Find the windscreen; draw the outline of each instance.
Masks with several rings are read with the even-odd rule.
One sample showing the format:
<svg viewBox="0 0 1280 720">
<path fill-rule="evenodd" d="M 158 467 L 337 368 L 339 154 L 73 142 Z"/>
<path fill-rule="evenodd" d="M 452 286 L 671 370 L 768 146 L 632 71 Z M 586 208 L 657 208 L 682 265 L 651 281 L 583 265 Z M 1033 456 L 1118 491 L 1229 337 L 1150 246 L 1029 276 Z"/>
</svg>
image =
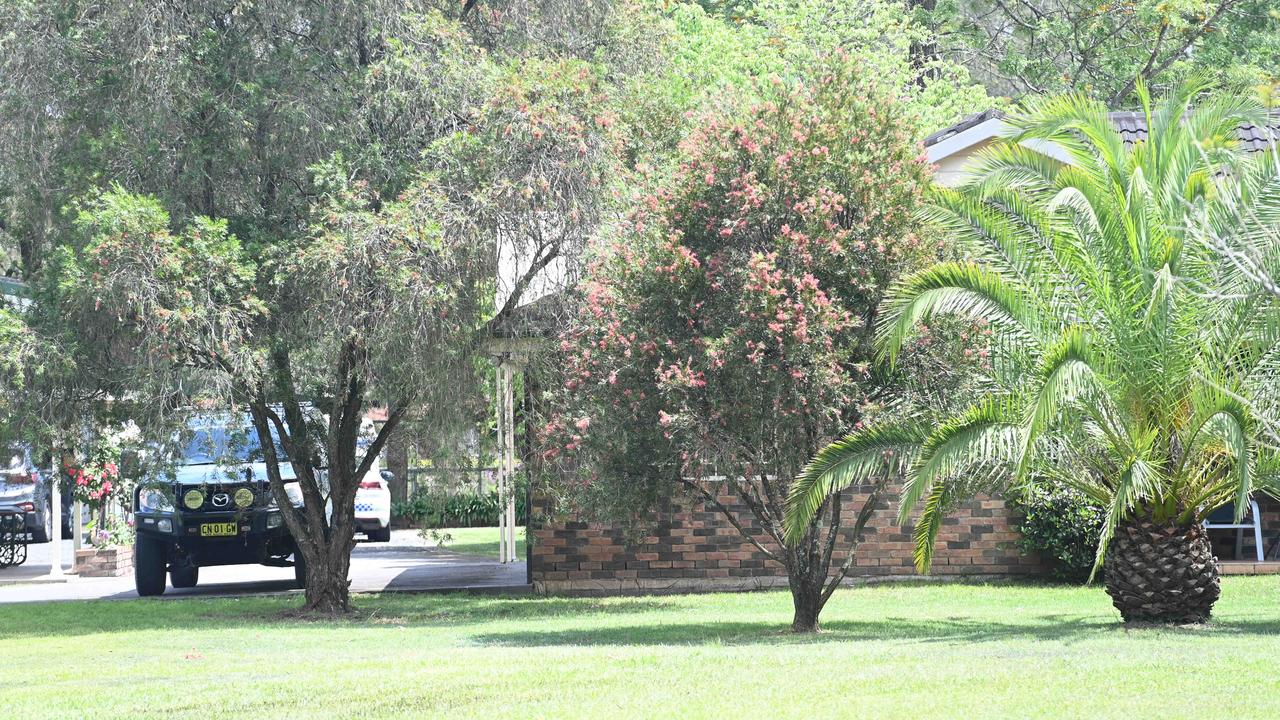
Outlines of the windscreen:
<svg viewBox="0 0 1280 720">
<path fill-rule="evenodd" d="M 212 426 L 194 429 L 184 451 L 184 460 L 186 464 L 196 465 L 204 464 L 247 463 L 264 462 L 265 458 L 256 431 L 252 428 L 238 429 Z M 287 462 L 287 457 L 278 440 L 274 444 L 278 462 Z"/>
</svg>

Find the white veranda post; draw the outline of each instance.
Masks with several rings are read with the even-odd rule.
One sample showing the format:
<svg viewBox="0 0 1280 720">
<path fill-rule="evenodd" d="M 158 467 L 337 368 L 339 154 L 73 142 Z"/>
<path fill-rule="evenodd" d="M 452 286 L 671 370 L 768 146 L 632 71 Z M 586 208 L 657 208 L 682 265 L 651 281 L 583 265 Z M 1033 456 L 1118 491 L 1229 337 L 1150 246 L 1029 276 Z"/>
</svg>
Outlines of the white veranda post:
<svg viewBox="0 0 1280 720">
<path fill-rule="evenodd" d="M 58 459 L 55 453 L 50 462 L 50 503 L 48 511 L 51 516 L 48 520 L 48 525 L 51 529 L 50 538 L 51 555 L 50 576 L 56 578 L 62 577 L 64 573 L 62 561 L 61 512 L 62 501 L 58 465 Z"/>
<path fill-rule="evenodd" d="M 499 458 L 497 482 L 499 499 L 499 531 L 500 537 L 499 550 L 500 562 L 505 563 L 518 561 L 516 550 L 516 483 L 514 397 L 514 378 L 517 365 L 509 353 L 497 356 L 496 379 L 497 430 L 499 449 Z"/>
</svg>

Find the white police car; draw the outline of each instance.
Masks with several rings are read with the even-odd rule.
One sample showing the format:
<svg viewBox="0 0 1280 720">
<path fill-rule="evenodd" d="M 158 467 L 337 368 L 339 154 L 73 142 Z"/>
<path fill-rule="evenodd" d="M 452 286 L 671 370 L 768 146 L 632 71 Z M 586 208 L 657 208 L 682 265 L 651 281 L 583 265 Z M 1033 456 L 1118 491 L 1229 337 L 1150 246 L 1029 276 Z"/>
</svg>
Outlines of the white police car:
<svg viewBox="0 0 1280 720">
<path fill-rule="evenodd" d="M 379 463 L 375 460 L 371 468 L 362 480 L 356 492 L 355 499 L 354 517 L 357 530 L 364 533 L 370 542 L 390 542 L 391 495 L 389 483 L 393 476 L 389 471 L 379 471 Z"/>
</svg>

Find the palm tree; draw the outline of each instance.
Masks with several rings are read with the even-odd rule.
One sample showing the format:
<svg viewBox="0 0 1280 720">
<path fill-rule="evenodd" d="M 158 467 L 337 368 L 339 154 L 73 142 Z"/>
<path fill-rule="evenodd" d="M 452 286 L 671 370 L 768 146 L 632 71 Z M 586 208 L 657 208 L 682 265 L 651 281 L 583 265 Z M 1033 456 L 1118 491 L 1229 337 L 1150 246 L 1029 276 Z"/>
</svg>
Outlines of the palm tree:
<svg viewBox="0 0 1280 720">
<path fill-rule="evenodd" d="M 927 571 L 940 524 L 949 509 L 981 492 L 1027 483 L 1054 482 L 1077 489 L 1107 510 L 1094 569 L 1104 568 L 1106 590 L 1126 621 L 1189 622 L 1206 620 L 1219 594 L 1217 566 L 1201 523 L 1208 513 L 1231 501 L 1240 515 L 1253 488 L 1269 483 L 1277 465 L 1275 424 L 1280 396 L 1280 298 L 1262 291 L 1256 280 L 1280 258 L 1280 166 L 1273 152 L 1248 156 L 1237 149 L 1239 124 L 1261 120 L 1262 110 L 1241 99 L 1206 97 L 1206 84 L 1193 81 L 1154 107 L 1144 87 L 1138 90 L 1149 131 L 1146 139 L 1127 147 L 1101 104 L 1077 95 L 1036 100 L 1012 123 L 1017 134 L 984 152 L 973 179 L 957 189 L 936 189 L 926 214 L 954 238 L 967 260 L 940 263 L 900 280 L 882 305 L 877 340 L 890 365 L 918 324 L 943 313 L 988 322 L 994 331 L 993 368 L 979 400 L 942 423 L 904 422 L 857 432 L 825 448 L 807 466 L 789 496 L 787 528 L 803 529 L 827 494 L 887 471 L 906 473 L 900 509 L 903 523 L 923 503 L 915 531 L 917 567 Z M 1052 141 L 1070 157 L 1062 163 L 1030 148 Z"/>
</svg>

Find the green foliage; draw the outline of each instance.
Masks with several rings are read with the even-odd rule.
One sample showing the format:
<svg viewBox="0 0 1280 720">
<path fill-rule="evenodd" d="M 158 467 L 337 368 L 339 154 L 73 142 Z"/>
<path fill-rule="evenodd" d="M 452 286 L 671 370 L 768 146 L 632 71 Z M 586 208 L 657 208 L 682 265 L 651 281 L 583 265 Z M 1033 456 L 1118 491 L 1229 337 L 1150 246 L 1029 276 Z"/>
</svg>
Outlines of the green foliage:
<svg viewBox="0 0 1280 720">
<path fill-rule="evenodd" d="M 1081 493 L 1066 487 L 1049 484 L 1034 484 L 1026 487 L 1010 498 L 1009 507 L 1022 516 L 1016 527 L 1021 535 L 1017 546 L 1025 553 L 1035 553 L 1049 564 L 1050 577 L 1063 582 L 1082 583 L 1089 579 L 1093 569 L 1098 545 L 1106 515 L 1105 510 L 1094 503 Z"/>
<path fill-rule="evenodd" d="M 408 501 L 394 503 L 392 507 L 393 516 L 408 518 L 422 529 L 484 527 L 497 527 L 502 509 L 497 491 L 493 490 L 483 493 L 472 491 L 455 492 L 427 491 L 416 492 Z M 517 524 L 524 525 L 527 521 L 526 503 L 522 500 L 524 493 L 521 483 L 517 483 L 516 506 Z"/>
<path fill-rule="evenodd" d="M 123 398 L 167 410 L 201 400 L 248 407 L 261 433 L 279 429 L 306 499 L 302 517 L 284 513 L 302 553 L 349 551 L 350 510 L 355 484 L 390 433 L 409 417 L 434 431 L 474 423 L 481 405 L 476 373 L 487 321 L 512 311 L 553 262 L 567 267 L 598 222 L 611 186 L 614 136 L 598 69 L 586 60 L 530 53 L 521 32 L 551 30 L 554 17 L 596 18 L 598 9 L 549 4 L 519 6 L 526 21 L 495 32 L 447 19 L 429 3 L 385 0 L 335 5 L 274 0 L 231 7 L 202 1 L 153 8 L 121 3 L 81 8 L 40 1 L 0 7 L 0 72 L 7 80 L 0 92 L 0 197 L 3 225 L 31 240 L 26 271 L 41 271 L 40 338 L 59 342 L 73 371 L 60 384 L 69 416 L 84 411 L 84 398 Z M 368 404 L 388 404 L 388 418 L 366 454 L 356 447 L 356 430 Z M 300 409 L 307 401 L 325 409 L 327 427 L 316 433 Z M 564 26 L 566 49 L 585 25 Z M 335 606 L 345 610 L 345 584 L 337 583 Z"/>
<path fill-rule="evenodd" d="M 761 0 L 755 4 L 751 19 L 766 31 L 769 46 L 780 52 L 789 74 L 801 74 L 809 67 L 834 54 L 848 54 L 866 77 L 873 77 L 896 94 L 902 104 L 901 121 L 909 126 L 914 137 L 918 139 L 969 114 L 992 107 L 994 102 L 985 90 L 970 78 L 968 70 L 950 58 L 920 52 L 940 42 L 936 34 L 906 10 L 901 0 L 867 0 L 847 3 L 840 0 Z"/>
<path fill-rule="evenodd" d="M 162 374 L 179 367 L 211 368 L 256 377 L 260 370 L 261 354 L 252 341 L 256 324 L 267 318 L 268 310 L 255 286 L 257 267 L 224 221 L 196 218 L 179 233 L 170 232 L 170 217 L 156 198 L 131 194 L 118 188 L 82 201 L 74 223 L 83 241 L 81 248 L 65 247 L 50 279 L 57 286 L 62 310 L 87 334 L 102 330 L 118 335 L 140 353 L 133 356 L 135 370 L 144 366 Z"/>
<path fill-rule="evenodd" d="M 926 216 L 946 227 L 975 263 L 944 263 L 901 279 L 887 297 L 878 321 L 881 352 L 892 359 L 913 325 L 949 315 L 984 323 L 995 332 L 986 390 L 974 406 L 931 428 L 908 470 L 901 517 L 924 506 L 916 530 L 918 566 L 927 568 L 940 519 L 960 501 L 1004 486 L 1040 482 L 1072 488 L 1106 511 L 1094 558 L 1099 566 L 1116 525 L 1131 516 L 1186 527 L 1230 501 L 1241 511 L 1250 492 L 1273 481 L 1267 428 L 1278 406 L 1271 363 L 1280 337 L 1280 296 L 1265 292 L 1259 278 L 1275 277 L 1274 222 L 1280 211 L 1280 163 L 1270 152 L 1247 157 L 1235 148 L 1239 122 L 1260 120 L 1260 108 L 1241 99 L 1207 95 L 1205 83 L 1189 83 L 1154 106 L 1140 82 L 1136 88 L 1151 127 L 1147 140 L 1127 149 L 1108 119 L 1106 105 L 1075 94 L 1029 102 L 1026 114 L 1010 120 L 1019 134 L 981 154 L 974 178 L 959 189 L 938 188 Z M 792 495 L 788 523 L 791 530 L 811 520 L 812 492 L 842 487 L 826 479 L 860 444 L 849 439 L 819 456 Z M 1025 148 L 1029 140 L 1052 140 L 1066 151 L 1072 163 L 1058 164 Z"/>
<path fill-rule="evenodd" d="M 110 522 L 104 527 L 99 527 L 97 519 L 89 521 L 85 528 L 87 538 L 90 544 L 97 548 L 124 547 L 132 547 L 134 543 L 135 531 L 131 521 L 127 522 L 119 521 Z"/>
<path fill-rule="evenodd" d="M 617 61 L 630 64 L 619 68 L 607 53 L 601 59 L 622 75 L 613 102 L 627 131 L 635 164 L 659 168 L 700 119 L 699 108 L 730 94 L 748 103 L 761 97 L 756 91 L 773 75 L 790 82 L 807 75 L 840 53 L 861 67 L 866 77 L 875 77 L 898 97 L 896 116 L 915 140 L 993 104 L 981 86 L 972 81 L 963 67 L 947 58 L 920 59 L 911 48 L 935 41 L 927 28 L 912 19 L 896 0 L 878 0 L 852 3 L 835 0 L 771 0 L 720 7 L 686 2 L 671 3 L 668 9 L 630 10 L 631 28 L 619 41 L 653 49 L 643 61 L 616 50 Z"/>
<path fill-rule="evenodd" d="M 1158 90 L 1170 90 L 1189 77 L 1210 72 L 1237 93 L 1254 96 L 1259 85 L 1274 88 L 1280 47 L 1277 41 L 1280 17 L 1275 0 L 1118 0 L 1100 3 L 1093 0 L 1029 0 L 1009 4 L 998 0 L 945 0 L 913 3 L 920 20 L 948 42 L 938 50 L 945 56 L 962 58 L 993 94 L 1021 96 L 1076 91 L 1101 100 L 1115 108 L 1137 106 L 1135 78 Z"/>
<path fill-rule="evenodd" d="M 16 310 L 6 307 L 0 307 L 0 372 L 7 378 L 12 378 L 15 385 L 21 387 L 25 382 L 26 371 L 39 360 L 39 351 L 37 339 L 31 329 Z M 6 398 L 0 397 L 0 403 L 4 403 Z"/>
</svg>

